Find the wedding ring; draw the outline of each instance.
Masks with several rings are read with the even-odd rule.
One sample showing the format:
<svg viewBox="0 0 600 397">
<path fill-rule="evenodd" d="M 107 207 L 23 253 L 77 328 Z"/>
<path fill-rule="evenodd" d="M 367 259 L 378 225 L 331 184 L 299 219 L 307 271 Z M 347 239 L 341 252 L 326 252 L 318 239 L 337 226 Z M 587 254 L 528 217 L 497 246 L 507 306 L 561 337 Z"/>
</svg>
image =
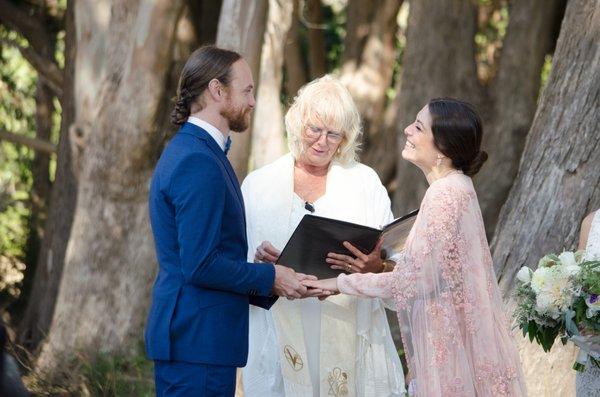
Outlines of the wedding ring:
<svg viewBox="0 0 600 397">
<path fill-rule="evenodd" d="M 351 270 L 351 265 L 350 264 L 346 264 L 346 268 L 349 273 Z"/>
</svg>

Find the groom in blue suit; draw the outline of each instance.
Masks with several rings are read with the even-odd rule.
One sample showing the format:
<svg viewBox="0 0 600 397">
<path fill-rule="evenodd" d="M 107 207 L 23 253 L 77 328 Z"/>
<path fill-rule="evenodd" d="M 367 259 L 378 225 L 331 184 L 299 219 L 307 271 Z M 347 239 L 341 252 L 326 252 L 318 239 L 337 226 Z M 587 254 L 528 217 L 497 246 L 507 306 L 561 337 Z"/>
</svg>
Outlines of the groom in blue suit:
<svg viewBox="0 0 600 397">
<path fill-rule="evenodd" d="M 253 95 L 253 80 L 249 66 L 239 54 L 212 46 L 200 48 L 189 57 L 180 77 L 177 102 L 171 120 L 181 126 L 160 157 L 152 179 L 149 201 L 151 222 L 159 265 L 159 270 L 153 289 L 152 301 L 145 335 L 147 354 L 155 363 L 156 396 L 234 396 L 236 368 L 246 365 L 248 345 L 248 304 L 268 309 L 279 295 L 291 299 L 317 295 L 321 291 L 308 291 L 300 282 L 307 277 L 283 266 L 261 263 L 248 263 L 244 203 L 237 178 L 226 156 L 230 141 L 229 132 L 247 130 L 255 103 Z"/>
</svg>

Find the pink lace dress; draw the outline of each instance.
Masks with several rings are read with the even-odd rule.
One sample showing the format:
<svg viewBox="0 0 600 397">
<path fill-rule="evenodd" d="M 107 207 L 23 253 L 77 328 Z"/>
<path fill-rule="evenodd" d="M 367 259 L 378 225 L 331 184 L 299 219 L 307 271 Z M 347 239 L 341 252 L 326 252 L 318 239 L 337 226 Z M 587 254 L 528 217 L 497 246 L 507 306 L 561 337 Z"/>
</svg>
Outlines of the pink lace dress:
<svg viewBox="0 0 600 397">
<path fill-rule="evenodd" d="M 501 296 L 497 284 L 478 202 L 470 177 L 457 173 L 433 182 L 427 191 L 420 208 L 420 212 L 407 240 L 404 258 L 391 273 L 339 275 L 338 286 L 342 293 L 370 297 L 393 298 L 396 304 L 403 342 L 410 368 L 416 380 L 416 396 L 526 396 L 525 384 L 515 344 L 512 339 Z"/>
</svg>

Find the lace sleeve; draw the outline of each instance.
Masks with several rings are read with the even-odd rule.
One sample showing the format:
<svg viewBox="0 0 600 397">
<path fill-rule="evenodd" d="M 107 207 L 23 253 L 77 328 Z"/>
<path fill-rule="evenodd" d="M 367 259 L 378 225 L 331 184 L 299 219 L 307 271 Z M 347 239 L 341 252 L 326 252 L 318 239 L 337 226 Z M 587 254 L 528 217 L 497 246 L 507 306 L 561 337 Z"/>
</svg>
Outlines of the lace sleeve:
<svg viewBox="0 0 600 397">
<path fill-rule="evenodd" d="M 348 275 L 346 274 L 340 274 L 337 279 L 338 290 L 345 294 L 365 297 L 386 299 L 392 297 L 393 272 L 388 272 L 379 274 L 369 273 L 361 274 L 357 273 Z"/>
</svg>

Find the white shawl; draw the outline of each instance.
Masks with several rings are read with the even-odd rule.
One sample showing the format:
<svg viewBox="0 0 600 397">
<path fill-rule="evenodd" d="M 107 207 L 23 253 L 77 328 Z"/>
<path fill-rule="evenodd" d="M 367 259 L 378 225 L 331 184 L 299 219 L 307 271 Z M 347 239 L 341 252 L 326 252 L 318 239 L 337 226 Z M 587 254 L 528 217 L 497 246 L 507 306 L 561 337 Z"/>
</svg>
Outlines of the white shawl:
<svg viewBox="0 0 600 397">
<path fill-rule="evenodd" d="M 395 396 L 404 394 L 404 379 L 401 365 L 392 340 L 383 305 L 379 299 L 365 299 L 339 295 L 322 302 L 322 334 L 320 372 L 320 390 L 323 395 L 330 394 L 332 386 L 340 386 L 339 382 L 332 385 L 332 378 L 339 378 L 336 368 L 342 368 L 347 379 L 347 396 Z M 263 396 L 312 396 L 313 392 L 307 367 L 300 369 L 292 367 L 286 357 L 290 352 L 284 348 L 291 344 L 301 358 L 305 353 L 302 328 L 298 326 L 300 319 L 295 317 L 295 303 L 281 298 L 269 312 L 252 306 L 250 312 L 249 359 L 242 375 L 246 397 Z M 288 153 L 274 162 L 249 174 L 242 184 L 246 212 L 248 243 L 248 260 L 252 262 L 256 247 L 263 241 L 269 241 L 278 249 L 283 249 L 295 226 L 290 224 L 293 195 L 294 158 Z M 376 173 L 367 166 L 357 163 L 346 166 L 333 162 L 327 174 L 326 198 L 340 204 L 331 207 L 323 216 L 362 224 L 373 227 L 379 227 L 393 220 L 389 198 Z M 335 314 L 337 310 L 350 310 L 357 315 L 347 321 L 332 321 L 331 314 Z M 354 362 L 337 363 L 345 358 L 336 356 L 350 355 Z M 354 332 L 351 337 L 348 333 L 348 326 Z M 330 335 L 344 335 L 348 336 L 335 338 Z"/>
</svg>

